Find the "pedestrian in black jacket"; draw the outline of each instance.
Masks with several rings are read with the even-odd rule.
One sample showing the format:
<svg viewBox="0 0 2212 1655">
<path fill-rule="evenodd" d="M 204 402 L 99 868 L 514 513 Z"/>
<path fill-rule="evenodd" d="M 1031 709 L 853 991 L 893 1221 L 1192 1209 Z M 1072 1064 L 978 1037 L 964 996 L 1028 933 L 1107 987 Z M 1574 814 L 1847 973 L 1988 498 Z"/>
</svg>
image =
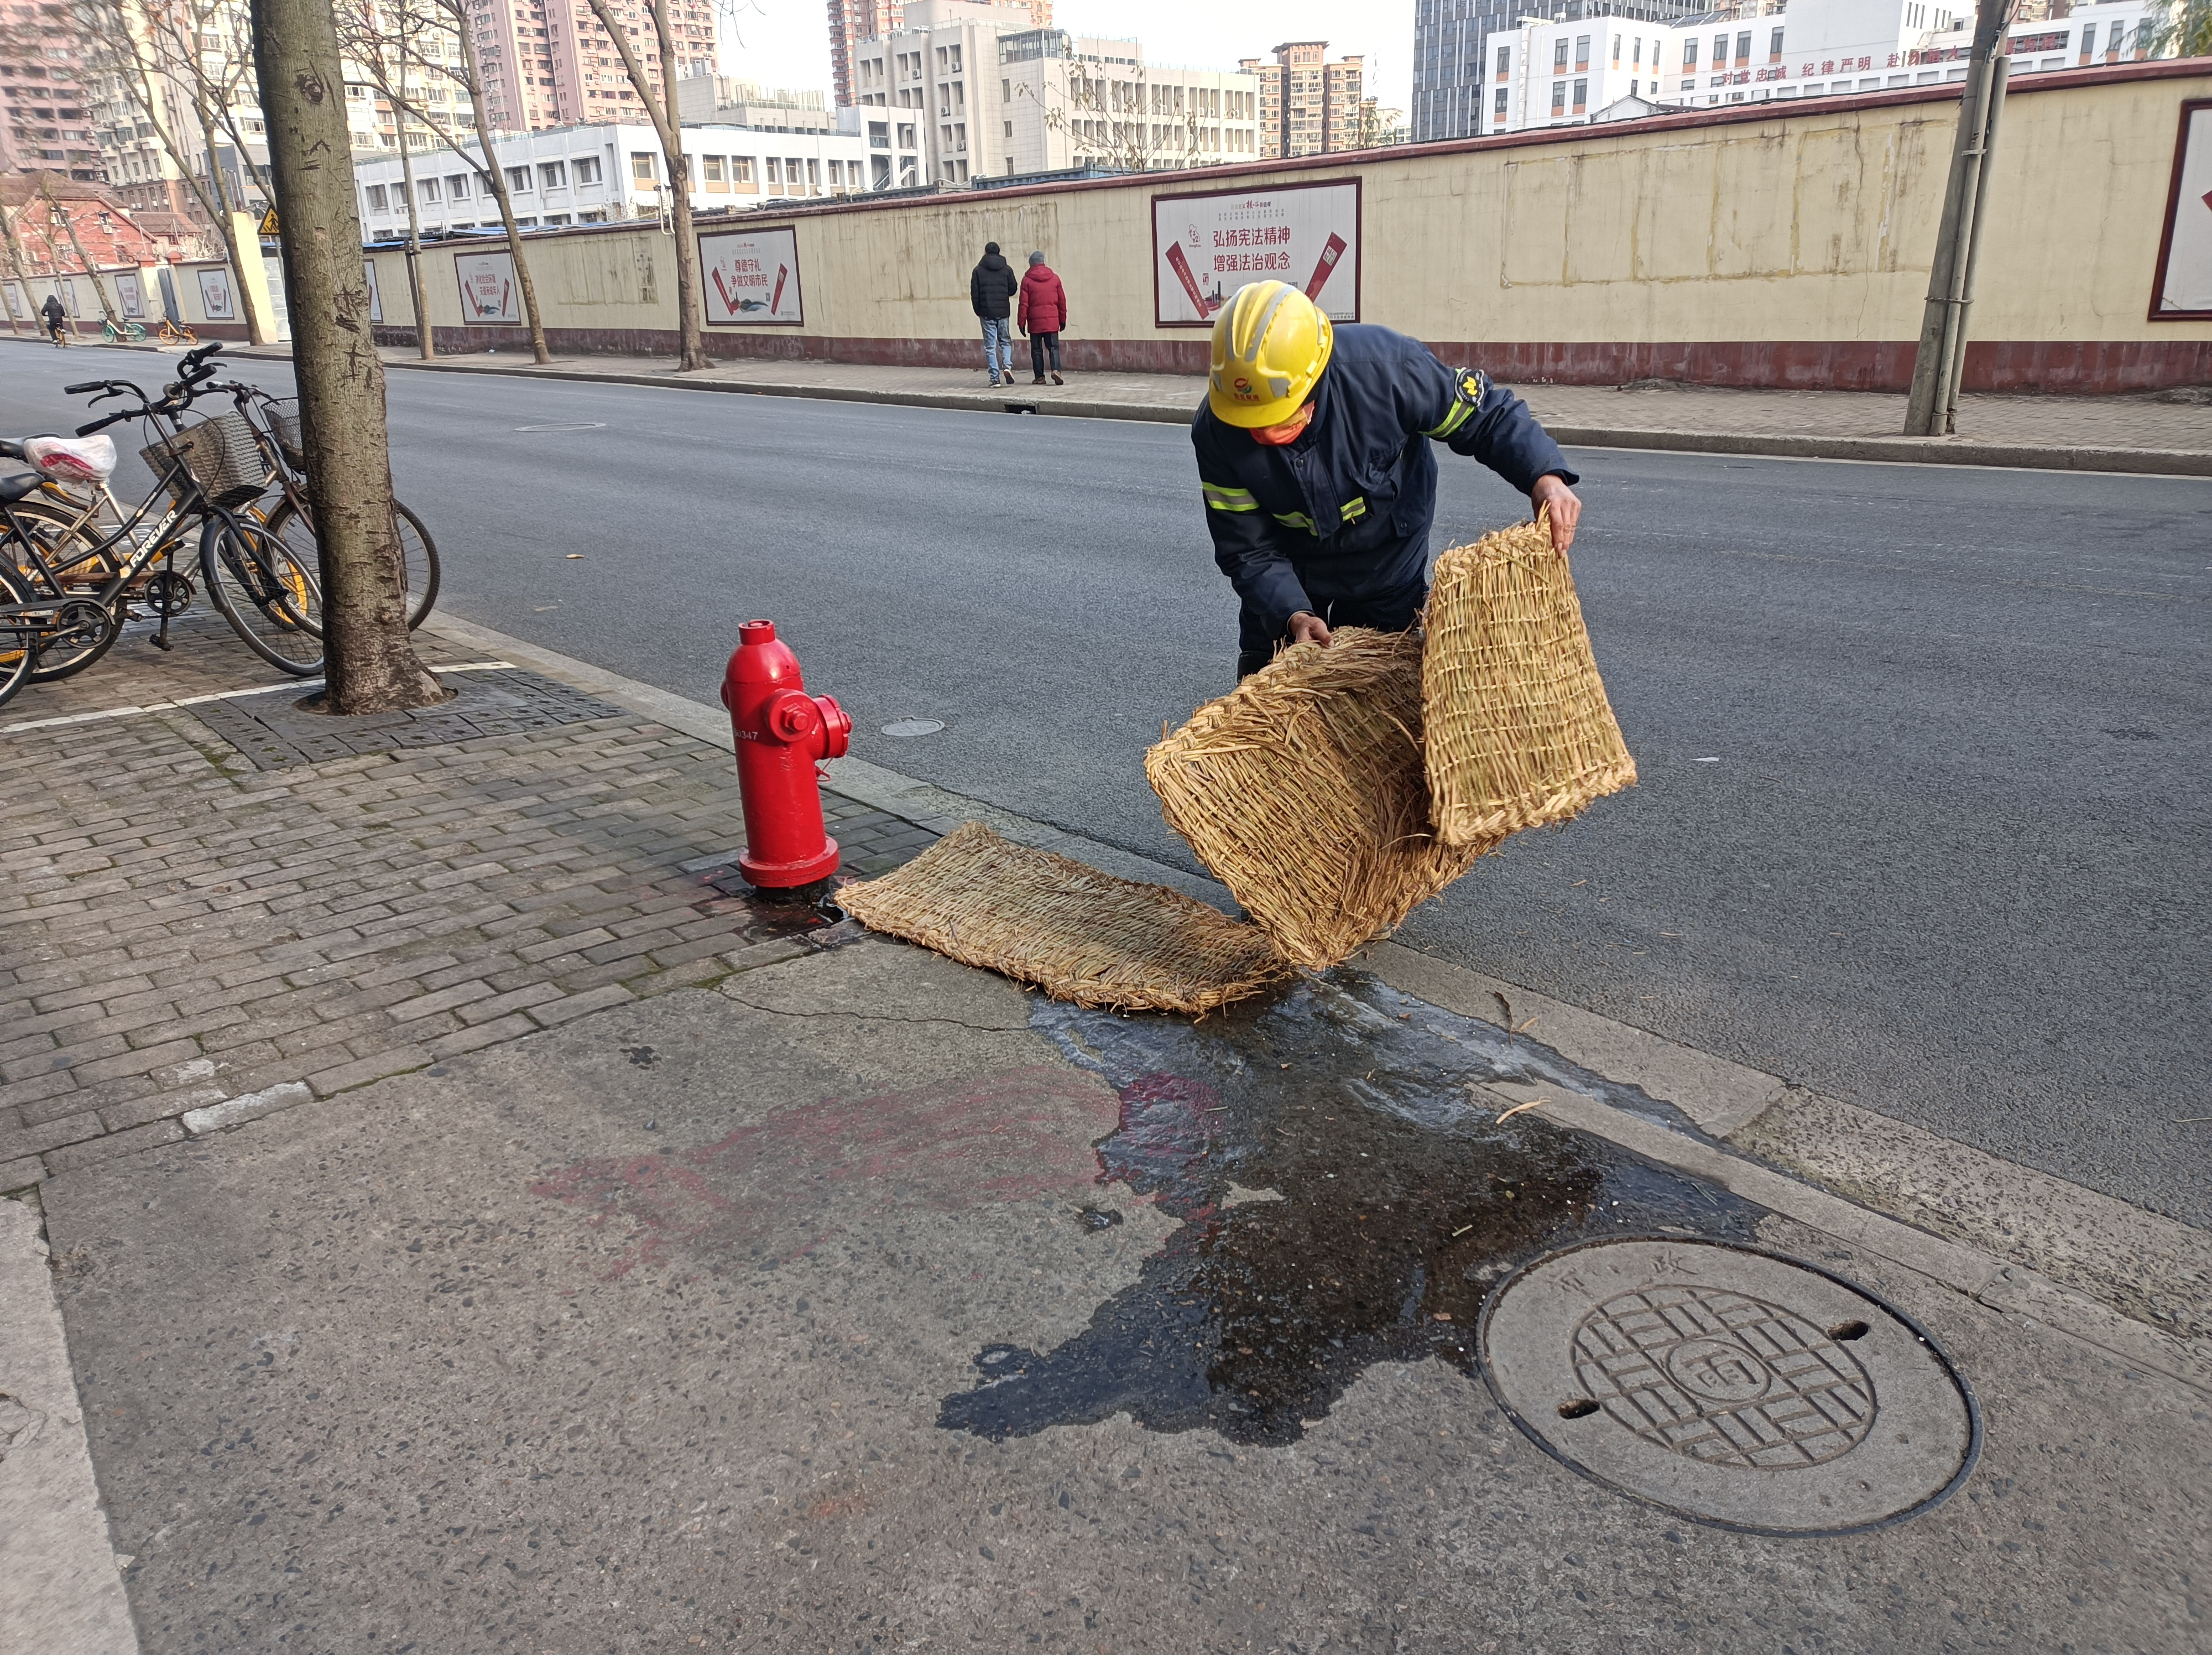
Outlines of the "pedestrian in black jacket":
<svg viewBox="0 0 2212 1655">
<path fill-rule="evenodd" d="M 970 276 L 971 307 L 981 323 L 987 366 L 992 386 L 1012 382 L 1011 313 L 1021 281 L 1001 253 L 997 242 L 987 243 L 983 257 Z"/>
</svg>

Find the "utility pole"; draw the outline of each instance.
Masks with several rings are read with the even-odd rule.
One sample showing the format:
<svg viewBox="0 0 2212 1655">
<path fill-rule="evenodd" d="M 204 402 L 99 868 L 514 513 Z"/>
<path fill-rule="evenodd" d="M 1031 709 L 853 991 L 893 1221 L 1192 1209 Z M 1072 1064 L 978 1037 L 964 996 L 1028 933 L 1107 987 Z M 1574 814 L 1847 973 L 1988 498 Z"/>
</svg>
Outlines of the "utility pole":
<svg viewBox="0 0 2212 1655">
<path fill-rule="evenodd" d="M 368 283 L 361 255 L 362 235 L 351 173 L 343 71 L 330 0 L 252 0 L 254 48 L 290 307 L 308 494 L 319 551 L 325 648 L 325 709 L 338 715 L 395 710 L 442 703 L 447 695 L 415 655 L 407 630 L 403 560 L 391 490 L 383 368 L 371 338 Z"/>
<path fill-rule="evenodd" d="M 1929 436 L 1948 435 L 1954 429 L 1978 240 L 1985 210 L 1988 165 L 2008 77 L 2008 60 L 2000 51 L 2016 0 L 1978 0 L 1977 21 L 1923 315 L 1915 360 L 1905 435 Z"/>
</svg>

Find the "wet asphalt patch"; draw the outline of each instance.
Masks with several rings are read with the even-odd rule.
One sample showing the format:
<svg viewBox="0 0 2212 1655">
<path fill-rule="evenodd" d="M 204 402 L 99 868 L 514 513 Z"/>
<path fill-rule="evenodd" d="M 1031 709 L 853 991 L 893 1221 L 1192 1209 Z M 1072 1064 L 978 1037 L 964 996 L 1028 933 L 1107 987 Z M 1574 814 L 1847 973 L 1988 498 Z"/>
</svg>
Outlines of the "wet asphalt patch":
<svg viewBox="0 0 2212 1655">
<path fill-rule="evenodd" d="M 1000 1343 L 976 1354 L 977 1386 L 944 1399 L 939 1425 L 996 1439 L 1104 1420 L 1120 1410 L 1163 1433 L 1209 1427 L 1237 1444 L 1279 1446 L 1299 1440 L 1370 1365 L 1437 1357 L 1474 1377 L 1477 1318 L 1492 1286 L 1522 1263 L 1559 1248 L 1605 1236 L 1664 1234 L 1747 1242 L 1763 1208 L 1527 1111 L 1504 1121 L 1469 1088 L 1492 1080 L 1554 1080 L 1678 1126 L 1672 1107 L 1576 1070 L 1527 1039 L 1400 995 L 1364 973 L 1345 970 L 1201 1020 L 1118 1016 L 1038 1000 L 1032 1019 L 1074 1062 L 1105 1078 L 1121 1100 L 1118 1127 L 1097 1146 L 1102 1183 L 1121 1182 L 1182 1222 L 1133 1284 L 1098 1306 L 1086 1330 L 1048 1353 Z"/>
</svg>

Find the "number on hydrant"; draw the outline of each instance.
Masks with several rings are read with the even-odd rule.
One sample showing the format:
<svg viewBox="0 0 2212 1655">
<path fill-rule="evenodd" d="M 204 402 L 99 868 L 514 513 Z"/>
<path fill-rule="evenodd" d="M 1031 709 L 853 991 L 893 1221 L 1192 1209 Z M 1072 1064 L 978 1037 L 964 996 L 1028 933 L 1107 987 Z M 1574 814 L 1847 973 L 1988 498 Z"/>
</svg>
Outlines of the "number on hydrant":
<svg viewBox="0 0 2212 1655">
<path fill-rule="evenodd" d="M 834 873 L 841 858 L 836 842 L 826 836 L 816 768 L 817 762 L 842 756 L 848 751 L 852 721 L 832 697 L 806 695 L 799 661 L 769 620 L 750 620 L 740 625 L 740 643 L 727 666 L 720 698 L 732 716 L 747 844 L 738 862 L 743 876 L 756 887 L 775 890 L 806 885 Z"/>
</svg>

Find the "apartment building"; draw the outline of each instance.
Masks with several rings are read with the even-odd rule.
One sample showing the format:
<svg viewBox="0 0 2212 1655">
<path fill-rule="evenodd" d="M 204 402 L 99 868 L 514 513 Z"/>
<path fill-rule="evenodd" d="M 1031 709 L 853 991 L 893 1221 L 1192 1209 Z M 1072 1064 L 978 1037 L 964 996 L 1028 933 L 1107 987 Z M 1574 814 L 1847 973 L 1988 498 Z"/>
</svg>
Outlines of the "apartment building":
<svg viewBox="0 0 2212 1655">
<path fill-rule="evenodd" d="M 1488 119 L 1495 99 L 1486 43 L 1492 34 L 1516 31 L 1531 11 L 1525 0 L 1416 0 L 1413 49 L 1413 88 L 1410 124 L 1413 142 L 1423 143 L 1477 136 L 1495 127 Z M 1553 0 L 1544 13 L 1553 22 L 1572 21 L 1601 14 L 1634 21 L 1667 21 L 1712 12 L 1712 0 Z M 1737 0 L 1753 11 L 1779 0 Z"/>
<path fill-rule="evenodd" d="M 577 126 L 503 138 L 495 144 L 522 228 L 547 228 L 659 216 L 667 167 L 653 127 L 635 123 Z M 695 213 L 742 209 L 780 198 L 828 198 L 865 190 L 868 171 L 864 141 L 851 134 L 777 132 L 700 125 L 680 129 Z M 413 160 L 417 215 L 425 234 L 501 227 L 497 205 L 471 166 L 447 149 Z M 396 239 L 408 229 L 401 161 L 394 155 L 356 158 L 355 182 L 365 232 L 370 240 Z"/>
<path fill-rule="evenodd" d="M 611 37 L 584 0 L 495 0 L 471 12 L 488 119 L 496 131 L 533 131 L 643 117 L 646 113 Z M 678 79 L 714 75 L 716 54 L 715 9 L 710 0 L 669 0 Z M 659 36 L 652 9 L 637 0 L 620 0 L 612 9 L 629 35 L 656 101 L 660 98 Z"/>
<path fill-rule="evenodd" d="M 908 26 L 904 0 L 827 0 L 835 102 L 842 107 L 858 104 L 853 65 L 854 48 L 863 41 L 875 40 L 904 30 Z M 1053 23 L 1052 0 L 981 0 L 986 3 L 1018 14 L 1013 25 L 1018 28 L 1049 29 Z"/>
<path fill-rule="evenodd" d="M 1086 167 L 1146 171 L 1212 165 L 1260 155 L 1259 98 L 1254 79 L 1245 72 L 1148 64 L 1140 41 L 1009 27 L 1004 9 L 960 0 L 909 0 L 900 32 L 855 44 L 852 62 L 854 95 L 870 139 L 919 140 L 914 177 L 906 179 L 902 149 L 892 177 L 901 182 L 951 184 Z"/>
<path fill-rule="evenodd" d="M 0 173 L 44 170 L 81 182 L 100 183 L 107 176 L 94 132 L 90 94 L 93 77 L 73 27 L 57 25 L 58 14 L 49 6 L 29 0 L 0 0 Z"/>
<path fill-rule="evenodd" d="M 1258 94 L 1261 158 L 1290 158 L 1358 149 L 1361 145 L 1364 58 L 1352 56 L 1333 64 L 1326 61 L 1327 41 L 1302 41 L 1275 46 L 1272 64 L 1258 58 L 1241 59 L 1240 68 L 1253 77 Z"/>
<path fill-rule="evenodd" d="M 1490 88 L 1484 131 L 1496 132 L 1589 120 L 1625 97 L 1686 108 L 1838 95 L 1965 79 L 1975 16 L 1965 0 L 1796 0 L 1789 10 L 1751 16 L 1716 11 L 1661 24 L 1599 9 L 1570 21 L 1531 18 L 1489 40 Z M 2006 34 L 2013 76 L 2146 58 L 2156 26 L 2154 0 L 2106 0 L 2074 7 L 2068 16 L 2013 21 Z"/>
</svg>

